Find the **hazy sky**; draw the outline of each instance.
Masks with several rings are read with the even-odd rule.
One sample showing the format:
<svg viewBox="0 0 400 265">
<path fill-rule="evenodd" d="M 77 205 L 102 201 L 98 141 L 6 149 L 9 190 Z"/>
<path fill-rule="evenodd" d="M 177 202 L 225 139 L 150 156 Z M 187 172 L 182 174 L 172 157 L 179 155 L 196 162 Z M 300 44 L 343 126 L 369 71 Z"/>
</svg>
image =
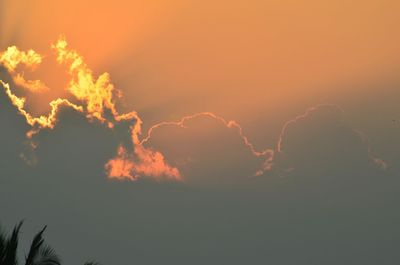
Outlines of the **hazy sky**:
<svg viewBox="0 0 400 265">
<path fill-rule="evenodd" d="M 67 264 L 79 264 L 89 258 L 105 264 L 341 264 L 393 264 L 400 258 L 396 247 L 400 242 L 399 214 L 397 204 L 400 187 L 400 88 L 400 2 L 388 0 L 346 1 L 269 1 L 177 1 L 100 1 L 0 0 L 0 79 L 10 86 L 0 84 L 0 222 L 9 228 L 21 219 L 26 220 L 22 237 L 29 238 L 46 223 L 49 227 L 45 236 Z M 59 97 L 65 100 L 56 109 L 57 116 L 47 116 L 51 108 L 49 103 Z M 27 99 L 24 106 L 19 106 L 15 97 Z"/>
</svg>

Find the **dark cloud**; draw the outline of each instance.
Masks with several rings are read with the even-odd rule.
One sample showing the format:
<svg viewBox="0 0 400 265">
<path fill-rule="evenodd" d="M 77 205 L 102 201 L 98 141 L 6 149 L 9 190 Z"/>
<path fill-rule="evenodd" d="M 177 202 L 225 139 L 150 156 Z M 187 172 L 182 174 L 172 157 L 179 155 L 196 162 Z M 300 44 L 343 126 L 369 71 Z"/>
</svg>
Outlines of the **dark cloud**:
<svg viewBox="0 0 400 265">
<path fill-rule="evenodd" d="M 257 156 L 252 151 L 244 142 L 239 132 L 237 127 L 228 127 L 223 121 L 207 115 L 201 115 L 187 120 L 182 126 L 172 124 L 157 128 L 152 134 L 150 139 L 146 144 L 162 152 L 168 161 L 177 165 L 180 169 L 186 182 L 191 185 L 195 185 L 215 187 L 220 187 L 241 184 L 257 177 L 254 175 L 263 168 L 263 164 L 268 156 Z"/>
<path fill-rule="evenodd" d="M 11 164 L 17 162 L 19 165 L 19 158 L 20 154 L 24 149 L 25 144 L 26 140 L 25 133 L 29 128 L 25 121 L 23 117 L 18 115 L 15 108 L 8 99 L 3 89 L 0 89 L 0 124 L 1 128 L 0 139 L 0 152 L 1 156 L 0 163 L 0 171 L 4 172 L 6 168 L 11 166 Z M 0 80 L 2 76 L 0 73 Z M 2 69 L 0 66 L 0 70 Z"/>
<path fill-rule="evenodd" d="M 305 113 L 286 123 L 281 133 L 277 148 L 276 159 L 276 167 L 283 172 L 295 172 L 300 175 L 311 175 L 321 178 L 333 176 L 343 178 L 354 178 L 355 176 L 370 175 L 375 175 L 385 169 L 386 165 L 384 161 L 378 158 L 374 157 L 368 138 L 365 134 L 353 128 L 345 119 L 343 111 L 337 106 L 331 105 L 322 105 L 309 109 Z"/>
<path fill-rule="evenodd" d="M 344 121 L 342 112 L 334 107 L 318 107 L 307 115 L 287 125 L 282 135 L 281 155 L 276 157 L 276 167 L 295 168 L 288 177 L 281 178 L 268 175 L 252 177 L 265 160 L 255 156 L 242 140 L 236 128 L 228 128 L 216 119 L 201 117 L 188 121 L 184 127 L 165 126 L 155 130 L 147 146 L 164 152 L 167 160 L 181 167 L 189 185 L 183 183 L 165 182 L 159 183 L 143 179 L 133 182 L 107 179 L 103 165 L 113 156 L 120 141 L 130 143 L 124 123 L 112 130 L 97 122 L 88 123 L 83 114 L 64 108 L 59 117 L 59 123 L 53 130 L 45 129 L 33 138 L 40 144 L 35 150 L 37 161 L 35 166 L 28 165 L 18 156 L 27 151 L 25 133 L 29 128 L 0 91 L 1 142 L 0 157 L 1 164 L 0 195 L 1 220 L 8 228 L 24 217 L 26 225 L 23 236 L 28 238 L 44 224 L 49 226 L 46 235 L 49 243 L 59 252 L 66 264 L 80 264 L 89 257 L 106 264 L 220 264 L 351 264 L 390 265 L 400 257 L 396 248 L 400 239 L 398 228 L 400 217 L 397 204 L 398 184 L 394 176 L 382 176 L 372 161 L 368 143 Z M 328 176 L 335 180 L 362 176 L 364 171 L 376 178 L 370 185 L 353 185 L 339 181 L 323 182 L 309 181 L 309 176 L 324 178 Z M 223 189 L 234 185 L 237 189 Z"/>
</svg>

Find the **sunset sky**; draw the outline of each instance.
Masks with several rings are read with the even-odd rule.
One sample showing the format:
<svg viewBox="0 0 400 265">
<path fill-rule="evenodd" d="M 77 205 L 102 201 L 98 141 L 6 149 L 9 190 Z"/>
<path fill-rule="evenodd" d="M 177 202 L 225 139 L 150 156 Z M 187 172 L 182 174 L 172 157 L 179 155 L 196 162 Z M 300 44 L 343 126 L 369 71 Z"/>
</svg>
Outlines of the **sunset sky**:
<svg viewBox="0 0 400 265">
<path fill-rule="evenodd" d="M 394 264 L 400 257 L 395 247 L 400 243 L 400 213 L 397 205 L 400 183 L 400 1 L 390 0 L 319 1 L 315 0 L 185 1 L 180 0 L 104 1 L 0 0 L 0 223 L 9 229 L 21 219 L 25 220 L 24 234 L 31 235 L 43 225 L 49 225 L 45 236 L 67 264 L 82 264 L 87 259 L 97 260 L 103 264 L 336 264 Z"/>
</svg>

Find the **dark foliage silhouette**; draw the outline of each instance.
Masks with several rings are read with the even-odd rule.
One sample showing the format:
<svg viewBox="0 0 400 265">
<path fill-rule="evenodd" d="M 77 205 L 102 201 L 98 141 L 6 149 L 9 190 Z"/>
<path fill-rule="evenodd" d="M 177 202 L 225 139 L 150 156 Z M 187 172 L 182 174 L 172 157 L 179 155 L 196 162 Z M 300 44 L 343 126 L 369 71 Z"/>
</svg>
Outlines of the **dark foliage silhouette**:
<svg viewBox="0 0 400 265">
<path fill-rule="evenodd" d="M 23 222 L 19 222 L 14 228 L 11 235 L 7 235 L 2 231 L 0 229 L 0 265 L 16 265 L 20 264 L 31 265 L 61 265 L 61 261 L 53 249 L 45 243 L 43 236 L 46 229 L 46 226 L 39 232 L 35 235 L 30 246 L 28 254 L 25 258 L 25 263 L 18 263 L 18 251 L 19 235 Z M 98 265 L 98 263 L 94 262 L 87 262 L 83 265 Z"/>
</svg>

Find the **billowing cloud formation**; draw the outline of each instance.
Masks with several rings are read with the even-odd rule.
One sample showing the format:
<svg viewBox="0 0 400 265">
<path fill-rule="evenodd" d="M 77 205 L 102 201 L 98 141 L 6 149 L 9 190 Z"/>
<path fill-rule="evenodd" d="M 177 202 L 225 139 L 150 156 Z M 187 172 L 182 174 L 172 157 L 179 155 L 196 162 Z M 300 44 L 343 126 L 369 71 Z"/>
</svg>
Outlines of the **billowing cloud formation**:
<svg viewBox="0 0 400 265">
<path fill-rule="evenodd" d="M 393 236 L 399 219 L 397 202 L 399 181 L 395 173 L 391 179 L 377 174 L 372 182 L 360 181 L 362 185 L 342 186 L 332 189 L 332 183 L 311 181 L 297 171 L 285 178 L 264 177 L 258 178 L 248 178 L 259 165 L 234 128 L 229 129 L 222 123 L 208 116 L 200 116 L 187 120 L 183 126 L 163 126 L 154 129 L 151 138 L 144 144 L 160 150 L 168 161 L 172 158 L 186 157 L 190 154 L 191 158 L 177 165 L 188 182 L 196 184 L 219 183 L 224 184 L 213 188 L 192 187 L 169 182 L 162 185 L 141 179 L 133 183 L 107 180 L 101 177 L 102 167 L 118 143 L 115 133 L 125 133 L 120 123 L 112 130 L 98 122 L 88 122 L 84 114 L 66 107 L 61 113 L 57 125 L 53 130 L 44 130 L 36 136 L 40 144 L 36 150 L 41 162 L 35 167 L 28 167 L 21 162 L 15 150 L 24 138 L 23 130 L 27 127 L 22 116 L 17 117 L 4 91 L 0 91 L 0 120 L 4 126 L 0 135 L 1 150 L 0 207 L 4 213 L 1 223 L 10 227 L 23 216 L 28 222 L 24 233 L 32 233 L 44 223 L 52 224 L 48 236 L 49 242 L 60 250 L 60 255 L 70 264 L 76 264 L 88 257 L 93 257 L 105 264 L 123 264 L 132 258 L 132 250 L 135 250 L 135 260 L 142 263 L 205 264 L 212 258 L 222 264 L 246 264 L 250 258 L 264 264 L 297 264 L 300 259 L 306 264 L 313 262 L 320 264 L 337 264 L 352 257 L 359 264 L 382 264 L 381 258 L 386 256 L 387 264 L 399 257 L 394 245 L 399 239 L 398 235 Z M 124 248 L 111 248 L 103 242 L 114 242 Z M 289 249 L 295 251 L 295 255 L 281 255 Z M 236 189 L 224 188 L 237 181 Z M 81 244 L 76 244 L 77 235 L 80 239 Z M 155 251 L 161 254 L 152 255 Z"/>
<path fill-rule="evenodd" d="M 44 115 L 37 117 L 32 116 L 25 108 L 25 98 L 19 97 L 14 94 L 13 93 L 10 87 L 10 85 L 0 80 L 0 83 L 4 88 L 7 95 L 11 100 L 13 105 L 18 109 L 19 113 L 25 117 L 26 121 L 32 128 L 27 134 L 28 138 L 32 138 L 33 135 L 37 133 L 44 128 L 48 128 L 53 129 L 57 121 L 57 117 L 60 107 L 65 105 L 70 107 L 78 111 L 82 112 L 83 108 L 80 106 L 78 106 L 65 99 L 60 99 L 54 100 L 49 103 L 51 107 L 50 113 L 46 116 Z"/>
<path fill-rule="evenodd" d="M 156 179 L 163 179 L 160 177 L 166 177 L 173 180 L 183 180 L 178 169 L 167 164 L 162 153 L 149 149 L 144 148 L 142 145 L 136 145 L 134 149 L 133 153 L 128 152 L 122 145 L 119 146 L 117 156 L 108 162 L 105 167 L 108 173 L 111 178 L 123 179 L 136 180 L 142 176 L 152 176 Z"/>
<path fill-rule="evenodd" d="M 55 99 L 50 102 L 51 111 L 47 115 L 35 116 L 26 109 L 25 98 L 17 96 L 8 83 L 0 80 L 5 93 L 30 127 L 26 135 L 30 141 L 30 146 L 35 149 L 37 145 L 34 137 L 44 129 L 53 129 L 57 125 L 61 109 L 68 108 L 82 115 L 91 122 L 97 122 L 104 125 L 110 130 L 125 126 L 125 138 L 121 140 L 114 157 L 105 164 L 104 168 L 109 178 L 135 180 L 145 176 L 158 180 L 165 179 L 179 181 L 186 180 L 191 183 L 204 184 L 220 184 L 247 177 L 262 175 L 273 168 L 281 173 L 295 170 L 309 174 L 325 175 L 329 174 L 344 175 L 351 173 L 362 174 L 372 168 L 387 167 L 383 161 L 372 156 L 368 139 L 363 133 L 353 129 L 344 121 L 342 110 L 334 105 L 323 105 L 312 108 L 284 125 L 277 147 L 276 155 L 272 149 L 257 150 L 244 134 L 241 126 L 234 120 L 229 121 L 209 112 L 199 113 L 185 117 L 178 121 L 158 123 L 150 128 L 142 139 L 142 121 L 136 112 L 119 113 L 116 106 L 116 100 L 123 94 L 112 85 L 108 72 L 96 77 L 80 55 L 76 51 L 69 49 L 66 39 L 61 37 L 52 47 L 56 53 L 57 62 L 66 66 L 70 79 L 66 89 L 72 97 Z M 0 62 L 8 71 L 14 83 L 21 86 L 19 79 L 22 75 L 17 71 L 21 65 L 32 69 L 42 62 L 42 56 L 32 50 L 25 52 L 13 46 L 0 54 Z M 44 83 L 40 81 L 23 79 L 23 87 L 28 88 L 26 84 Z M 31 89 L 31 92 L 40 92 L 40 90 Z"/>
<path fill-rule="evenodd" d="M 123 94 L 113 86 L 108 73 L 103 73 L 96 78 L 84 60 L 76 51 L 69 49 L 66 39 L 61 37 L 52 47 L 56 53 L 58 63 L 66 66 L 70 79 L 66 89 L 73 98 L 58 98 L 50 102 L 51 111 L 46 115 L 35 117 L 26 109 L 25 98 L 17 96 L 13 91 L 8 83 L 0 80 L 6 94 L 18 111 L 25 119 L 27 123 L 32 128 L 26 133 L 32 148 L 36 148 L 37 144 L 33 139 L 42 129 L 54 129 L 58 121 L 61 108 L 65 107 L 70 108 L 77 112 L 84 114 L 89 121 L 96 121 L 106 125 L 110 130 L 120 123 L 129 124 L 130 143 L 120 143 L 115 158 L 110 159 L 105 166 L 105 170 L 110 178 L 135 180 L 143 176 L 148 176 L 158 180 L 164 179 L 183 180 L 183 176 L 178 168 L 170 165 L 165 159 L 163 153 L 155 150 L 147 145 L 151 138 L 154 131 L 166 126 L 184 128 L 193 120 L 200 118 L 207 118 L 233 134 L 241 148 L 246 150 L 248 157 L 257 162 L 257 166 L 253 166 L 253 172 L 244 175 L 262 175 L 264 171 L 271 168 L 272 158 L 272 150 L 257 151 L 244 134 L 240 125 L 235 120 L 228 121 L 212 113 L 200 113 L 185 117 L 178 122 L 162 122 L 151 127 L 144 139 L 140 139 L 142 121 L 137 113 L 133 111 L 126 113 L 118 113 L 115 100 Z M 31 68 L 39 65 L 43 59 L 41 55 L 32 50 L 27 52 L 21 51 L 13 45 L 0 55 L 0 62 L 8 71 L 13 78 L 14 83 L 21 86 L 22 75 L 15 72 L 20 65 Z M 171 157 L 171 161 L 178 165 L 182 160 L 191 159 L 192 155 L 188 154 L 179 158 Z M 23 80 L 23 87 L 28 88 L 28 84 L 46 84 L 37 80 Z M 220 135 L 219 140 L 209 145 L 210 150 L 222 144 L 224 136 Z M 222 166 L 226 162 L 215 160 L 216 164 Z M 31 89 L 31 92 L 40 92 L 40 89 Z M 193 136 L 199 135 L 194 132 L 189 133 Z M 233 161 L 238 165 L 243 161 Z M 182 142 L 178 142 L 175 146 L 179 146 Z M 236 174 L 243 172 L 238 170 Z"/>
<path fill-rule="evenodd" d="M 278 169 L 286 172 L 295 171 L 309 175 L 315 174 L 319 176 L 333 175 L 336 176 L 354 176 L 359 174 L 363 175 L 377 169 L 383 169 L 387 166 L 384 161 L 373 156 L 367 136 L 361 132 L 352 128 L 345 120 L 343 116 L 343 112 L 338 106 L 332 105 L 321 105 L 308 109 L 305 113 L 286 123 L 283 128 L 277 147 L 275 162 Z"/>
<path fill-rule="evenodd" d="M 15 84 L 30 91 L 35 92 L 40 92 L 47 91 L 48 87 L 40 80 L 26 80 L 24 77 L 24 73 L 18 71 L 18 68 L 21 64 L 27 68 L 33 69 L 37 66 L 41 64 L 42 60 L 42 56 L 34 51 L 30 50 L 26 52 L 21 51 L 15 46 L 10 46 L 5 52 L 0 55 L 0 62 L 8 71 L 10 73 Z"/>
<path fill-rule="evenodd" d="M 228 121 L 210 112 L 204 112 L 182 118 L 181 120 L 174 122 L 162 122 L 150 128 L 147 136 L 142 140 L 141 144 L 156 147 L 157 150 L 161 150 L 168 160 L 177 164 L 186 177 L 188 183 L 201 185 L 227 185 L 253 177 L 261 175 L 266 171 L 270 169 L 272 165 L 273 153 L 272 149 L 267 149 L 258 151 L 244 134 L 242 128 L 236 121 L 232 120 Z"/>
<path fill-rule="evenodd" d="M 26 110 L 25 102 L 25 98 L 19 97 L 14 93 L 8 84 L 1 80 L 0 82 L 10 100 L 31 127 L 27 134 L 27 138 L 31 139 L 43 129 L 52 129 L 55 127 L 61 107 L 66 106 L 85 114 L 90 121 L 96 120 L 107 125 L 111 129 L 115 124 L 121 122 L 130 122 L 133 147 L 137 159 L 134 164 L 131 162 L 132 155 L 127 154 L 123 146 L 120 146 L 118 150 L 118 157 L 108 163 L 106 167 L 111 178 L 115 177 L 117 178 L 124 177 L 135 179 L 140 175 L 160 178 L 164 177 L 176 179 L 180 179 L 179 171 L 166 163 L 162 154 L 158 152 L 143 147 L 139 145 L 138 135 L 141 133 L 141 121 L 136 112 L 132 112 L 120 114 L 116 109 L 115 104 L 115 96 L 120 95 L 119 91 L 115 89 L 111 83 L 108 73 L 103 73 L 97 78 L 94 77 L 92 72 L 86 64 L 81 56 L 75 51 L 69 49 L 65 38 L 60 38 L 52 47 L 56 51 L 58 63 L 66 65 L 71 79 L 67 87 L 67 91 L 80 103 L 73 103 L 67 99 L 59 98 L 50 102 L 51 110 L 49 114 L 35 117 Z M 14 46 L 9 48 L 3 53 L 0 54 L 0 63 L 6 68 L 13 78 L 14 82 L 18 84 L 20 74 L 15 75 L 15 71 L 20 64 L 30 67 L 36 66 L 41 63 L 42 59 L 41 55 L 31 50 L 27 52 L 22 52 Z M 36 81 L 24 80 L 26 84 L 38 83 Z M 35 148 L 36 144 L 31 140 L 31 146 Z M 123 158 L 119 157 L 124 153 Z"/>
</svg>

